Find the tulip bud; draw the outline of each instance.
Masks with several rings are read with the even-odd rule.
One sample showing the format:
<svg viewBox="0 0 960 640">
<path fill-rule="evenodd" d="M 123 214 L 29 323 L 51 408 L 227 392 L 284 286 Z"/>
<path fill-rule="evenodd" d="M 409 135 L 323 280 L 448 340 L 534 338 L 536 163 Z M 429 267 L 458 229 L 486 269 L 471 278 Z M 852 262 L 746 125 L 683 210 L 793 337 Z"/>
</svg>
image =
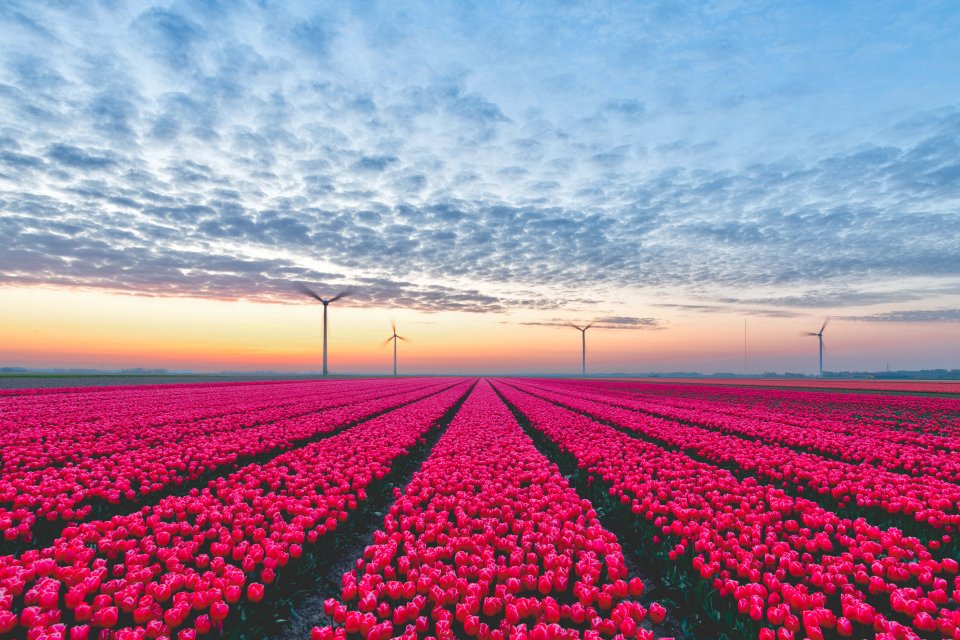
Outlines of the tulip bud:
<svg viewBox="0 0 960 640">
<path fill-rule="evenodd" d="M 333 640 L 334 634 L 333 630 L 329 627 L 313 627 L 311 631 L 311 640 Z"/>
<path fill-rule="evenodd" d="M 209 616 L 204 614 L 197 617 L 195 621 L 195 627 L 198 635 L 205 635 L 212 630 L 212 624 L 211 620 Z"/>
<path fill-rule="evenodd" d="M 222 622 L 227 616 L 229 612 L 229 605 L 221 601 L 217 601 L 212 604 L 210 608 L 210 617 L 215 622 Z"/>
<path fill-rule="evenodd" d="M 10 611 L 0 611 L 0 634 L 7 634 L 17 627 L 18 623 L 18 616 Z"/>
<path fill-rule="evenodd" d="M 69 636 L 69 640 L 88 640 L 90 633 L 90 627 L 86 625 L 78 625 L 70 627 Z"/>
<path fill-rule="evenodd" d="M 249 583 L 247 590 L 247 599 L 254 603 L 260 602 L 264 596 L 264 585 L 259 583 Z"/>
<path fill-rule="evenodd" d="M 651 620 L 654 624 L 658 624 L 662 623 L 666 615 L 666 609 L 656 601 L 649 606 L 649 615 Z"/>
<path fill-rule="evenodd" d="M 110 628 L 116 625 L 119 619 L 118 607 L 112 606 L 111 607 L 107 607 L 97 612 L 99 615 L 99 626 L 102 626 L 106 628 Z"/>
</svg>

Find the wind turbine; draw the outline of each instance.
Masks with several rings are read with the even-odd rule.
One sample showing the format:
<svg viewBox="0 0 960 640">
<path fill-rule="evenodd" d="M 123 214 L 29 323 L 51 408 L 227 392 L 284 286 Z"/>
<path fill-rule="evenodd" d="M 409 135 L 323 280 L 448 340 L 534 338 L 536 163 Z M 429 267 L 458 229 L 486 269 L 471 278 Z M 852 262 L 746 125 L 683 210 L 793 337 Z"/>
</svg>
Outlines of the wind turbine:
<svg viewBox="0 0 960 640">
<path fill-rule="evenodd" d="M 801 332 L 801 335 L 806 336 L 814 336 L 818 337 L 819 343 L 819 373 L 822 378 L 823 374 L 823 336 L 825 328 L 830 323 L 830 319 L 828 316 L 824 321 L 819 331 L 820 332 Z"/>
<path fill-rule="evenodd" d="M 397 377 L 397 339 L 409 342 L 407 338 L 397 335 L 395 322 L 391 321 L 393 335 L 386 339 L 381 346 L 386 346 L 392 339 L 394 343 L 393 348 L 393 375 Z"/>
<path fill-rule="evenodd" d="M 566 325 L 576 329 L 581 332 L 582 336 L 582 375 L 586 376 L 585 375 L 585 332 L 594 325 L 591 323 L 583 327 L 572 324 Z"/>
<path fill-rule="evenodd" d="M 297 289 L 303 294 L 315 299 L 323 304 L 323 375 L 328 376 L 327 355 L 327 308 L 329 304 L 352 294 L 348 291 L 343 291 L 331 298 L 324 299 L 305 285 L 301 284 L 297 284 Z"/>
</svg>

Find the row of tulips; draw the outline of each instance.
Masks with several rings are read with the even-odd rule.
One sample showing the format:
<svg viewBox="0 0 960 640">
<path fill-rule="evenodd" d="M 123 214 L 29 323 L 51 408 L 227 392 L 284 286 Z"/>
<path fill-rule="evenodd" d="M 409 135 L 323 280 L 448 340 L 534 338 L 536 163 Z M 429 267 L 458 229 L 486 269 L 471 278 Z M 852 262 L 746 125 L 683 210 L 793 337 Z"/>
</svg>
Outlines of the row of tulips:
<svg viewBox="0 0 960 640">
<path fill-rule="evenodd" d="M 955 559 L 936 559 L 922 543 L 895 530 L 882 530 L 862 520 L 844 519 L 810 501 L 788 495 L 780 489 L 748 479 L 740 480 L 728 471 L 641 440 L 521 390 L 499 381 L 496 388 L 547 438 L 575 458 L 582 469 L 609 486 L 609 494 L 628 507 L 663 561 L 689 568 L 721 597 L 732 599 L 743 618 L 741 630 L 746 638 L 750 620 L 760 640 L 787 640 L 804 637 L 816 640 L 829 636 L 865 638 L 960 638 L 960 577 Z"/>
<path fill-rule="evenodd" d="M 607 392 L 618 392 L 637 397 L 673 398 L 684 400 L 711 401 L 717 407 L 727 407 L 739 412 L 755 407 L 762 412 L 771 412 L 798 425 L 835 421 L 862 424 L 870 428 L 881 428 L 901 432 L 936 436 L 922 441 L 934 444 L 942 441 L 943 436 L 960 436 L 960 397 L 928 397 L 905 395 L 860 394 L 817 391 L 798 392 L 793 390 L 719 386 L 704 384 L 651 384 L 606 380 L 602 381 L 587 381 L 577 386 L 583 388 L 597 388 Z"/>
<path fill-rule="evenodd" d="M 114 505 L 124 502 L 135 504 L 147 496 L 166 491 L 210 473 L 228 471 L 240 461 L 289 447 L 298 442 L 327 433 L 350 423 L 421 398 L 451 383 L 444 380 L 421 381 L 385 393 L 368 384 L 347 393 L 329 390 L 297 403 L 229 419 L 223 418 L 186 425 L 174 423 L 157 430 L 166 433 L 166 440 L 149 446 L 127 448 L 111 455 L 91 456 L 77 463 L 66 463 L 39 470 L 6 472 L 0 478 L 0 528 L 6 541 L 31 541 L 37 523 L 82 521 L 89 517 L 95 505 Z"/>
<path fill-rule="evenodd" d="M 940 398 L 923 398 L 923 405 L 916 407 L 917 398 L 906 396 L 881 396 L 883 403 L 877 404 L 877 396 L 866 396 L 873 400 L 868 404 L 850 394 L 797 393 L 777 390 L 721 389 L 717 393 L 708 387 L 638 385 L 626 386 L 614 384 L 593 383 L 574 387 L 584 391 L 591 390 L 615 397 L 681 409 L 695 408 L 701 412 L 794 426 L 813 431 L 825 431 L 870 438 L 928 449 L 940 449 L 953 452 L 960 451 L 960 443 L 954 438 L 944 437 L 944 429 L 949 430 L 959 427 L 960 399 Z M 933 423 L 937 428 L 929 429 Z"/>
<path fill-rule="evenodd" d="M 864 512 L 886 521 L 905 516 L 912 529 L 935 539 L 932 543 L 937 549 L 941 542 L 953 542 L 950 533 L 960 527 L 960 486 L 927 476 L 910 476 L 863 464 L 852 464 L 755 440 L 745 439 L 709 429 L 660 418 L 623 408 L 623 401 L 592 394 L 579 394 L 572 390 L 556 391 L 551 384 L 527 382 L 525 388 L 541 397 L 693 454 L 712 463 L 735 468 L 741 475 L 750 475 L 802 493 L 805 488 L 841 507 L 854 504 Z"/>
<path fill-rule="evenodd" d="M 31 396 L 0 399 L 0 472 L 37 470 L 56 465 L 163 443 L 171 439 L 173 429 L 178 437 L 213 431 L 221 421 L 227 427 L 237 420 L 249 418 L 255 424 L 257 413 L 277 411 L 290 406 L 323 399 L 330 404 L 333 397 L 342 396 L 348 401 L 352 395 L 369 391 L 369 385 L 359 381 L 332 381 L 327 383 L 313 382 L 223 385 L 182 385 L 113 388 L 105 391 L 79 391 L 67 394 Z M 397 381 L 384 384 L 386 390 L 408 386 L 410 382 Z"/>
<path fill-rule="evenodd" d="M 420 438 L 467 392 L 470 382 L 460 382 L 448 389 L 355 426 L 328 438 L 283 454 L 264 464 L 252 464 L 185 495 L 171 496 L 131 514 L 69 526 L 51 547 L 0 558 L 0 634 L 19 633 L 28 640 L 60 640 L 169 638 L 193 640 L 220 627 L 232 609 L 260 601 L 288 563 L 296 560 L 308 547 L 335 530 L 365 498 L 370 483 L 388 474 L 392 463 L 412 449 Z"/>
<path fill-rule="evenodd" d="M 327 600 L 324 608 L 335 624 L 312 629 L 312 640 L 356 638 L 479 638 L 484 640 L 568 638 L 654 638 L 648 621 L 661 622 L 666 609 L 656 603 L 647 608 L 637 601 L 645 586 L 639 578 L 630 579 L 620 544 L 612 533 L 603 528 L 589 502 L 580 498 L 550 462 L 535 447 L 485 380 L 471 393 L 423 465 L 393 504 L 355 568 L 343 576 L 341 597 Z"/>
<path fill-rule="evenodd" d="M 296 381 L 278 380 L 260 380 L 238 381 L 224 380 L 226 381 L 164 383 L 150 384 L 126 384 L 122 382 L 114 385 L 104 385 L 94 384 L 75 386 L 27 387 L 13 387 L 0 390 L 0 402 L 9 397 L 34 397 L 81 393 L 85 392 L 96 393 L 104 391 L 127 391 L 133 388 L 144 390 L 149 389 L 181 389 L 203 387 L 213 388 L 218 387 L 236 387 L 250 385 L 270 385 Z"/>
<path fill-rule="evenodd" d="M 645 411 L 670 420 L 683 421 L 745 438 L 753 438 L 829 457 L 853 464 L 868 464 L 909 475 L 937 478 L 947 482 L 960 482 L 960 455 L 955 451 L 907 443 L 901 443 L 865 428 L 863 434 L 856 434 L 853 426 L 843 432 L 818 428 L 814 425 L 800 426 L 779 421 L 774 412 L 761 420 L 744 415 L 730 415 L 718 412 L 699 399 L 691 399 L 683 406 L 673 406 L 651 396 L 632 400 L 623 398 L 613 399 L 603 392 L 591 394 L 595 398 L 617 403 L 630 409 Z M 949 447 L 955 446 L 957 441 L 935 436 L 926 436 L 942 442 Z M 573 391 L 579 395 L 585 393 Z"/>
<path fill-rule="evenodd" d="M 826 392 L 847 391 L 859 391 L 897 393 L 935 394 L 960 394 L 960 382 L 953 380 L 940 380 L 918 381 L 886 379 L 875 379 L 765 378 L 711 378 L 707 380 L 696 380 L 688 378 L 659 378 L 639 378 L 631 379 L 635 382 L 655 382 L 659 384 L 669 382 L 674 384 L 723 386 L 765 388 L 781 388 L 801 390 L 818 390 Z"/>
<path fill-rule="evenodd" d="M 281 385 L 260 386 L 214 387 L 206 385 L 171 385 L 73 389 L 68 392 L 0 398 L 0 443 L 3 447 L 1 469 L 18 468 L 41 468 L 61 461 L 78 460 L 97 445 L 106 453 L 114 452 L 118 443 L 136 440 L 141 431 L 172 423 L 184 423 L 235 413 L 248 409 L 284 404 L 297 396 L 288 396 Z M 58 447 L 50 447 L 51 435 L 55 435 Z"/>
</svg>

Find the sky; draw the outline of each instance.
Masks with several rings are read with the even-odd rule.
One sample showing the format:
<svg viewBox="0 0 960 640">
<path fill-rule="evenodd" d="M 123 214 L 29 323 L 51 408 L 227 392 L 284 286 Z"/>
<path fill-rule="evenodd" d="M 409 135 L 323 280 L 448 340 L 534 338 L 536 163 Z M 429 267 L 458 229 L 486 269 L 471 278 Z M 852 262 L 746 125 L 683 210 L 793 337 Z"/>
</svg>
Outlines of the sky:
<svg viewBox="0 0 960 640">
<path fill-rule="evenodd" d="M 960 5 L 953 2 L 682 2 L 618 3 L 208 2 L 3 2 L 0 18 L 0 366 L 151 367 L 203 370 L 317 370 L 322 307 L 295 289 L 306 283 L 324 296 L 353 292 L 330 307 L 330 360 L 333 371 L 387 372 L 393 354 L 381 344 L 397 321 L 402 372 L 575 372 L 580 364 L 580 333 L 564 325 L 588 323 L 588 369 L 595 371 L 817 371 L 817 339 L 801 335 L 833 317 L 825 336 L 827 370 L 960 368 Z"/>
</svg>

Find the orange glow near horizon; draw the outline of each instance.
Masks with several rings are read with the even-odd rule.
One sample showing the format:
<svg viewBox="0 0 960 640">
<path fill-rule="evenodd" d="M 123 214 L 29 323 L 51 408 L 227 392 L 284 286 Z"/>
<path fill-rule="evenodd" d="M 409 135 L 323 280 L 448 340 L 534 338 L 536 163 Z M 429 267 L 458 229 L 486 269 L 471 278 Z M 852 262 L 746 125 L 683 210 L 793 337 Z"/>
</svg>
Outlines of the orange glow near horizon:
<svg viewBox="0 0 960 640">
<path fill-rule="evenodd" d="M 0 290 L 0 365 L 36 368 L 157 368 L 204 371 L 239 370 L 318 371 L 321 363 L 322 309 L 317 303 L 296 305 L 122 295 L 97 291 L 3 286 Z M 390 334 L 390 319 L 396 319 L 399 333 L 413 341 L 399 344 L 400 373 L 579 372 L 580 363 L 580 333 L 563 327 L 523 325 L 556 317 L 556 313 L 517 312 L 508 314 L 432 313 L 333 304 L 330 308 L 330 367 L 332 372 L 389 373 L 392 368 L 392 347 L 380 345 Z M 679 371 L 744 371 L 743 315 L 713 315 L 665 317 L 663 330 L 592 330 L 587 334 L 588 372 Z M 924 325 L 918 339 L 918 327 L 886 323 L 844 322 L 838 319 L 830 326 L 826 340 L 825 368 L 829 370 L 881 370 L 888 362 L 892 368 L 954 368 L 960 358 L 960 331 L 955 324 Z M 814 318 L 750 318 L 748 322 L 746 367 L 749 372 L 778 371 L 814 372 L 816 365 L 816 340 L 798 336 L 819 322 Z"/>
</svg>

